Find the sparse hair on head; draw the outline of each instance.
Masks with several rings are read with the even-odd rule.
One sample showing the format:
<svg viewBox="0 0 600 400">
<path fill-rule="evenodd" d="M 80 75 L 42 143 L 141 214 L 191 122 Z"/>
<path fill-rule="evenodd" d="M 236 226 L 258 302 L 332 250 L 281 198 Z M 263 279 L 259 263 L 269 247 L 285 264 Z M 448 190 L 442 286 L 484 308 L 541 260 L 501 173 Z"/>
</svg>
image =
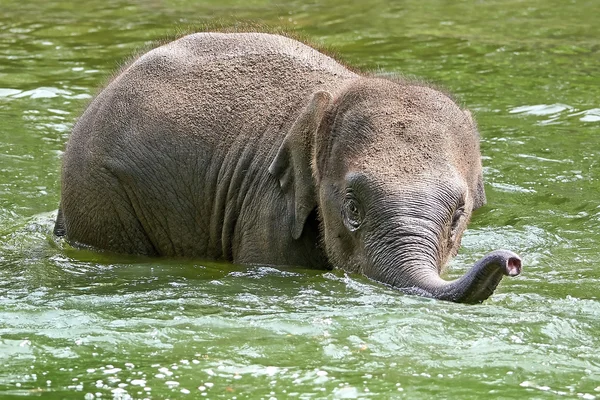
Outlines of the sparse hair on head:
<svg viewBox="0 0 600 400">
<path fill-rule="evenodd" d="M 295 27 L 289 24 L 272 24 L 259 21 L 247 20 L 238 21 L 223 19 L 217 19 L 209 22 L 205 22 L 195 25 L 177 26 L 173 33 L 164 36 L 138 48 L 134 53 L 123 60 L 115 71 L 108 80 L 106 85 L 110 82 L 134 62 L 141 56 L 151 50 L 191 34 L 205 32 L 232 33 L 263 33 L 279 35 L 298 41 L 332 58 L 354 72 L 361 72 L 357 68 L 347 65 L 344 61 L 342 56 L 330 46 L 317 42 L 307 34 L 299 30 Z"/>
<path fill-rule="evenodd" d="M 382 70 L 375 71 L 372 71 L 362 74 L 367 77 L 385 79 L 395 83 L 404 86 L 408 85 L 429 88 L 441 93 L 455 103 L 462 109 L 464 109 L 464 104 L 458 99 L 446 88 L 442 85 L 420 77 L 412 75 L 406 75 L 399 72 L 394 72 Z"/>
</svg>

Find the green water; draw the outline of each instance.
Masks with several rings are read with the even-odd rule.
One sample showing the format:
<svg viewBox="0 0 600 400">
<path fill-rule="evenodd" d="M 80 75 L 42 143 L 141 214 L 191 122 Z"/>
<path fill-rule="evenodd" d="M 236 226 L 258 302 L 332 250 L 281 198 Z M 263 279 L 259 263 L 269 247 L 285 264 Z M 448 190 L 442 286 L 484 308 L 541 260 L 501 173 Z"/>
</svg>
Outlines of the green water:
<svg viewBox="0 0 600 400">
<path fill-rule="evenodd" d="M 138 1 L 96 0 L 82 2 L 0 0 L 0 399 L 28 395 L 46 398 L 235 398 L 239 399 L 434 398 L 600 398 L 600 23 L 600 5 L 595 1 L 364 1 L 301 2 L 157 0 Z M 488 205 L 475 215 L 460 253 L 452 263 L 448 277 L 460 276 L 466 266 L 494 248 L 508 248 L 523 255 L 525 270 L 521 277 L 505 280 L 491 299 L 475 307 L 405 296 L 358 276 L 297 269 L 282 270 L 208 263 L 109 257 L 68 248 L 53 239 L 51 231 L 59 197 L 59 168 L 63 148 L 74 121 L 99 86 L 133 52 L 153 41 L 216 20 L 249 19 L 290 26 L 316 41 L 333 47 L 349 65 L 422 77 L 447 87 L 476 114 L 481 130 Z"/>
</svg>

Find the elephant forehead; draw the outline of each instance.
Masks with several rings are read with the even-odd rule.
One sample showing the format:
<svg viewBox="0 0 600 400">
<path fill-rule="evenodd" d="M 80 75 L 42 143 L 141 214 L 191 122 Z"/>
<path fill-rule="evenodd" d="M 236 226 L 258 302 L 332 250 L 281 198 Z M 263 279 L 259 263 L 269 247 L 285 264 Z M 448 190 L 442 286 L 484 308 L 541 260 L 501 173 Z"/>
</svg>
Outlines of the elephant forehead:
<svg viewBox="0 0 600 400">
<path fill-rule="evenodd" d="M 348 171 L 360 171 L 382 182 L 406 183 L 455 180 L 458 169 L 450 162 L 429 156 L 421 153 L 417 154 L 409 154 L 405 152 L 403 156 L 397 157 L 386 154 L 379 156 L 373 152 L 370 157 L 365 157 L 349 164 Z"/>
<path fill-rule="evenodd" d="M 369 101 L 345 112 L 340 121 L 339 131 L 344 133 L 337 135 L 338 146 L 346 153 L 363 153 L 367 156 L 373 152 L 379 157 L 388 154 L 410 159 L 418 158 L 435 159 L 452 157 L 454 152 L 473 153 L 472 156 L 477 156 L 479 139 L 474 125 L 468 116 L 455 104 L 447 98 L 436 96 L 430 102 L 420 98 L 418 103 L 407 98 L 391 99 L 387 101 Z"/>
<path fill-rule="evenodd" d="M 371 133 L 370 141 L 372 145 L 397 146 L 415 148 L 422 148 L 424 152 L 431 146 L 449 146 L 461 142 L 477 143 L 478 137 L 474 130 L 474 126 L 469 120 L 466 114 L 453 103 L 443 102 L 436 107 L 416 108 L 407 108 L 399 104 L 391 104 L 383 107 L 368 117 Z"/>
<path fill-rule="evenodd" d="M 384 79 L 365 79 L 353 81 L 342 96 L 340 100 L 342 110 L 347 112 L 350 117 L 353 113 L 362 114 L 368 118 L 379 119 L 386 121 L 403 121 L 408 124 L 412 121 L 435 121 L 448 124 L 457 119 L 464 120 L 465 116 L 459 106 L 446 94 L 427 86 L 414 84 L 404 81 L 391 81 Z"/>
<path fill-rule="evenodd" d="M 448 169 L 460 165 L 477 161 L 479 156 L 476 150 L 476 143 L 468 144 L 464 141 L 453 141 L 453 135 L 447 132 L 448 126 L 433 126 L 425 127 L 421 125 L 418 130 L 408 129 L 376 129 L 366 138 L 364 137 L 337 147 L 333 155 L 339 162 L 357 170 L 369 171 L 380 176 L 388 176 L 443 175 Z M 470 162 L 466 159 L 474 159 Z"/>
<path fill-rule="evenodd" d="M 333 128 L 331 159 L 339 172 L 354 170 L 363 171 L 390 180 L 413 180 L 418 176 L 440 179 L 444 176 L 454 176 L 456 170 L 463 175 L 472 175 L 479 164 L 479 138 L 474 124 L 468 113 L 463 112 L 450 97 L 432 88 L 377 80 L 366 82 L 360 82 L 350 89 L 341 102 Z"/>
</svg>

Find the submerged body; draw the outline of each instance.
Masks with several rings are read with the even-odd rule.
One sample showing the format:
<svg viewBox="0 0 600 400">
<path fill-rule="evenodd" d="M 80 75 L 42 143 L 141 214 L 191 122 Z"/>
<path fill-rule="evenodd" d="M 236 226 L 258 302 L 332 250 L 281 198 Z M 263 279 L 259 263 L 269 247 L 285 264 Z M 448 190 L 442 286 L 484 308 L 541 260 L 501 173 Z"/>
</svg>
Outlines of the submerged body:
<svg viewBox="0 0 600 400">
<path fill-rule="evenodd" d="M 450 300 L 476 302 L 488 297 L 503 276 L 520 273 L 520 261 L 514 253 L 501 250 L 484 260 L 459 282 L 447 283 L 439 278 L 440 269 L 456 251 L 472 210 L 485 203 L 477 131 L 472 118 L 444 94 L 423 85 L 359 75 L 310 47 L 286 37 L 256 33 L 241 34 L 203 33 L 190 35 L 148 52 L 127 67 L 96 97 L 74 127 L 64 156 L 61 205 L 56 230 L 73 242 L 114 252 L 216 259 L 248 264 L 292 265 L 321 268 L 342 268 L 414 293 Z"/>
</svg>

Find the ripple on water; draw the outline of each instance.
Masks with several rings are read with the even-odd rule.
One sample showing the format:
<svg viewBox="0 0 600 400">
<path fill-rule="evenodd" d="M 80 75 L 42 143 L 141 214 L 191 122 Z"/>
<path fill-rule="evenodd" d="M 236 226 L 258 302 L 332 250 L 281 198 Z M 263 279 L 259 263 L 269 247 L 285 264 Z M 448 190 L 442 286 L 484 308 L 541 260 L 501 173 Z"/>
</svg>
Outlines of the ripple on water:
<svg viewBox="0 0 600 400">
<path fill-rule="evenodd" d="M 573 107 L 563 104 L 558 103 L 556 104 L 550 104 L 552 105 L 543 104 L 527 106 L 523 106 L 515 107 L 509 110 L 510 113 L 516 113 L 529 115 L 540 116 L 554 115 L 559 114 L 564 111 L 568 111 L 573 110 Z"/>
<path fill-rule="evenodd" d="M 36 332 L 24 349 L 37 349 L 20 354 L 46 354 L 45 362 L 28 357 L 42 381 L 48 376 L 61 382 L 73 381 L 68 388 L 49 383 L 49 390 L 121 396 L 142 397 L 148 394 L 158 398 L 190 393 L 197 396 L 251 398 L 259 396 L 284 398 L 302 394 L 309 397 L 364 398 L 402 390 L 420 396 L 413 388 L 434 387 L 442 388 L 449 384 L 466 384 L 475 378 L 488 383 L 490 389 L 527 382 L 551 387 L 548 371 L 575 374 L 585 368 L 595 373 L 600 371 L 597 356 L 589 356 L 598 339 L 591 339 L 598 325 L 591 320 L 582 324 L 581 313 L 598 318 L 598 302 L 554 302 L 542 296 L 503 295 L 482 306 L 465 306 L 406 296 L 358 277 L 332 273 L 323 274 L 321 279 L 300 273 L 293 277 L 268 275 L 269 285 L 280 286 L 292 278 L 299 287 L 286 295 L 273 296 L 270 289 L 256 290 L 254 277 L 224 276 L 223 285 L 216 288 L 207 279 L 187 280 L 187 287 L 171 287 L 167 281 L 155 281 L 151 292 L 120 285 L 118 270 L 96 270 L 98 275 L 116 275 L 113 285 L 70 296 L 55 305 L 59 310 L 30 310 L 38 315 L 29 327 L 14 319 L 6 322 L 15 327 L 21 326 L 21 336 Z M 215 314 L 193 309 L 200 304 L 220 305 L 225 312 Z M 284 313 L 265 312 L 265 304 L 286 309 Z M 4 343 L 14 349 L 21 344 L 16 337 Z M 42 296 L 63 298 L 60 292 L 50 291 Z M 292 301 L 297 296 L 310 303 L 310 307 Z M 589 385 L 579 378 L 574 387 Z M 481 358 L 485 360 L 485 373 L 481 372 Z M 589 343 L 590 349 L 582 349 L 580 343 Z M 118 361 L 106 365 L 106 360 L 114 358 Z"/>
<path fill-rule="evenodd" d="M 516 107 L 509 109 L 509 113 L 527 115 L 539 117 L 548 117 L 539 122 L 539 124 L 543 125 L 557 122 L 565 118 L 576 117 L 582 122 L 600 122 L 600 108 L 594 108 L 586 110 L 579 110 L 574 107 L 565 104 L 558 103 L 554 104 L 549 104 L 529 105 Z"/>
<path fill-rule="evenodd" d="M 512 193 L 536 193 L 536 190 L 532 189 L 525 188 L 518 185 L 509 184 L 505 183 L 489 182 L 490 186 L 502 191 Z"/>
<path fill-rule="evenodd" d="M 91 98 L 91 95 L 87 93 L 76 93 L 70 90 L 53 87 L 40 87 L 33 89 L 24 91 L 16 89 L 4 88 L 0 88 L 0 97 L 20 99 L 20 98 L 39 99 L 46 99 L 58 97 L 61 97 L 69 99 L 86 99 Z"/>
<path fill-rule="evenodd" d="M 16 95 L 22 92 L 21 90 L 6 88 L 0 88 L 0 97 L 8 97 Z"/>
<path fill-rule="evenodd" d="M 575 115 L 581 115 L 580 121 L 587 122 L 600 122 L 600 108 L 596 108 L 588 110 L 582 111 L 578 113 L 572 114 Z"/>
</svg>

